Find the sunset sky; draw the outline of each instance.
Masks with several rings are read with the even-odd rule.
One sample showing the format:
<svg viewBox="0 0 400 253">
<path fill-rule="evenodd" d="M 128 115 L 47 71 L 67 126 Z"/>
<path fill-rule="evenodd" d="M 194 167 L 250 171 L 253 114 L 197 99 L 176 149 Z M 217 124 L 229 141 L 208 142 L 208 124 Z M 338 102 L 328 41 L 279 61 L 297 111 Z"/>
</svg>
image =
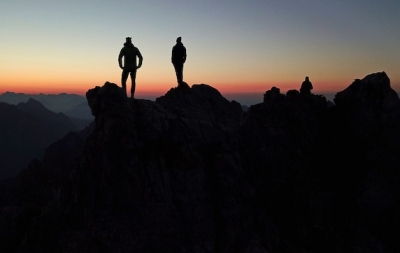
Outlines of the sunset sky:
<svg viewBox="0 0 400 253">
<path fill-rule="evenodd" d="M 195 1 L 191 0 L 101 1 L 77 0 L 2 0 L 0 4 L 0 94 L 7 91 L 29 93 L 73 93 L 84 95 L 87 90 L 96 86 L 101 86 L 107 81 L 120 85 L 121 70 L 118 66 L 117 57 L 126 37 L 132 37 L 133 44 L 138 47 L 144 57 L 143 66 L 138 70 L 136 98 L 153 98 L 163 95 L 171 88 L 176 86 L 176 77 L 170 60 L 172 46 L 180 35 L 189 55 L 184 68 L 184 80 L 190 85 L 203 83 L 216 87 L 226 98 L 252 97 L 262 101 L 262 94 L 273 86 L 280 88 L 282 92 L 292 89 L 298 89 L 305 76 L 309 76 L 316 94 L 335 93 L 344 89 L 354 80 L 375 72 L 385 71 L 391 80 L 392 88 L 400 92 L 400 1 L 388 0 L 333 1 L 313 0 L 240 0 L 209 0 Z"/>
</svg>

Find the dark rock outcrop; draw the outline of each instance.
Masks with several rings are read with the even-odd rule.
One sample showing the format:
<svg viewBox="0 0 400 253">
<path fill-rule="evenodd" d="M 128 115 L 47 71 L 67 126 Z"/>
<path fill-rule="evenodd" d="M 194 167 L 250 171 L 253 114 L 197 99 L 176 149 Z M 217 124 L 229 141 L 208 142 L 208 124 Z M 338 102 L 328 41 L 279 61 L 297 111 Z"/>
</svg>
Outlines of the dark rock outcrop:
<svg viewBox="0 0 400 253">
<path fill-rule="evenodd" d="M 364 225 L 362 232 L 357 233 L 358 239 L 366 234 L 372 237 L 375 243 L 381 247 L 387 252 L 395 252 L 399 250 L 395 238 L 400 229 L 399 216 L 394 214 L 400 212 L 400 188 L 399 184 L 400 174 L 400 148 L 399 144 L 400 136 L 400 101 L 398 95 L 390 86 L 390 80 L 385 72 L 371 74 L 360 80 L 356 79 L 349 87 L 335 96 L 337 120 L 336 125 L 342 140 L 339 148 L 346 152 L 350 161 L 351 170 L 343 171 L 348 178 L 346 184 L 353 188 L 355 211 L 354 216 L 358 223 Z M 347 137 L 343 141 L 343 136 Z M 346 157 L 343 153 L 342 157 Z"/>
<path fill-rule="evenodd" d="M 223 98 L 218 91 L 206 85 L 195 85 L 190 89 L 173 88 L 164 96 L 153 102 L 138 99 L 129 104 L 120 88 L 113 84 L 107 83 L 102 87 L 91 90 L 87 93 L 88 101 L 96 118 L 97 128 L 86 144 L 84 159 L 75 184 L 75 213 L 86 215 L 80 217 L 87 232 L 69 235 L 76 244 L 75 250 L 87 243 L 88 236 L 94 242 L 102 239 L 103 234 L 109 234 L 108 245 L 90 244 L 91 252 L 95 252 L 103 248 L 111 252 L 117 243 L 123 251 L 133 250 L 144 252 L 174 252 L 191 251 L 232 252 L 235 248 L 242 249 L 247 245 L 240 245 L 242 236 L 251 236 L 251 207 L 245 202 L 253 192 L 243 177 L 238 150 L 238 134 L 242 112 L 239 104 L 230 102 Z M 93 235 L 88 235 L 92 226 L 103 227 Z M 114 237 L 122 234 L 131 240 Z"/>
<path fill-rule="evenodd" d="M 7 252 L 145 252 L 398 252 L 400 248 L 397 244 L 397 236 L 400 230 L 399 146 L 399 99 L 390 87 L 389 77 L 383 72 L 372 74 L 355 82 L 334 97 L 336 105 L 330 105 L 323 96 L 312 94 L 305 96 L 294 89 L 282 95 L 276 87 L 265 93 L 264 102 L 252 106 L 244 113 L 239 103 L 227 101 L 215 88 L 202 84 L 184 88 L 173 88 L 154 102 L 146 100 L 129 100 L 117 85 L 109 83 L 87 91 L 88 102 L 96 119 L 92 126 L 79 134 L 70 134 L 48 148 L 42 161 L 33 161 L 28 169 L 13 181 L 0 185 L 8 194 L 0 194 L 0 220 L 2 251 Z"/>
</svg>

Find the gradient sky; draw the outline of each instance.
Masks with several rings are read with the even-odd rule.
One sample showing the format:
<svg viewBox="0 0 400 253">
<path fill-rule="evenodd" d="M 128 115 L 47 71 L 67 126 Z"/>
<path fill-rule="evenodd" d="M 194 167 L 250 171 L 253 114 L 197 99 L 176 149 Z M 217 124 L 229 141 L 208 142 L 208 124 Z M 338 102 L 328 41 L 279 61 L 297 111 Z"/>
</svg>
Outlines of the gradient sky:
<svg viewBox="0 0 400 253">
<path fill-rule="evenodd" d="M 121 70 L 118 66 L 117 57 L 126 37 L 132 37 L 132 42 L 141 52 L 144 58 L 143 65 L 137 74 L 136 97 L 155 97 L 163 95 L 172 87 L 176 87 L 176 77 L 170 60 L 172 46 L 180 35 L 189 55 L 184 68 L 184 80 L 190 85 L 203 83 L 216 87 L 225 97 L 238 97 L 234 93 L 245 95 L 258 94 L 258 100 L 262 102 L 262 94 L 273 86 L 280 88 L 282 92 L 292 89 L 298 89 L 305 76 L 309 76 L 316 94 L 335 93 L 344 89 L 354 80 L 375 72 L 385 71 L 391 80 L 392 88 L 400 91 L 400 1 L 390 0 L 340 0 L 334 1 L 312 0 L 248 0 L 204 0 L 200 1 L 168 0 L 125 1 L 53 0 L 2 0 L 0 4 L 0 93 L 7 91 L 29 93 L 75 93 L 84 95 L 87 90 L 96 86 L 102 86 L 107 80 L 120 85 Z"/>
</svg>

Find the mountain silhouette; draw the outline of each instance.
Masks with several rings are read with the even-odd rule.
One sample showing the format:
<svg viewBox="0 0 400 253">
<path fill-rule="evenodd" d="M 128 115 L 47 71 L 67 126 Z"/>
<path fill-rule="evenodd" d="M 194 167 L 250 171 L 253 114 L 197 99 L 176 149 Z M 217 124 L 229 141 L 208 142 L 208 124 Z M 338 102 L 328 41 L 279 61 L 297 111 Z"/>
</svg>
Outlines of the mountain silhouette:
<svg viewBox="0 0 400 253">
<path fill-rule="evenodd" d="M 80 96 L 75 94 L 68 94 L 64 93 L 56 94 L 36 94 L 38 95 L 30 94 L 18 93 L 10 92 L 6 92 L 0 95 L 0 102 L 5 102 L 9 104 L 18 104 L 22 102 L 27 102 L 31 98 L 38 101 L 48 109 L 55 112 L 65 112 L 78 105 L 87 102 L 84 96 Z"/>
<path fill-rule="evenodd" d="M 0 103 L 0 134 L 1 138 L 0 147 L 0 179 L 4 179 L 18 174 L 21 170 L 25 168 L 32 159 L 40 159 L 44 153 L 44 149 L 49 145 L 66 134 L 70 131 L 76 131 L 77 129 L 67 116 L 61 113 L 57 114 L 48 110 L 40 103 L 34 99 L 30 99 L 25 103 L 20 103 L 17 105 L 10 105 L 6 103 Z"/>
<path fill-rule="evenodd" d="M 32 252 L 32 248 L 39 252 L 399 252 L 400 248 L 397 242 L 400 226 L 399 180 L 400 102 L 385 72 L 378 72 L 356 80 L 344 90 L 336 93 L 334 106 L 323 96 L 312 94 L 305 95 L 294 89 L 283 95 L 276 86 L 265 92 L 263 102 L 250 106 L 245 112 L 239 103 L 225 99 L 215 88 L 205 84 L 195 84 L 185 89 L 173 88 L 155 101 L 127 98 L 123 90 L 115 84 L 108 82 L 87 91 L 86 96 L 95 121 L 81 132 L 71 132 L 48 147 L 42 159 L 33 160 L 27 169 L 14 178 L 0 183 L 0 236 L 2 252 Z"/>
<path fill-rule="evenodd" d="M 9 104 L 16 105 L 20 103 L 25 103 L 32 99 L 38 102 L 49 110 L 58 113 L 62 113 L 70 118 L 70 119 L 80 131 L 90 124 L 94 119 L 91 113 L 85 97 L 74 94 L 68 94 L 64 93 L 56 94 L 40 94 L 36 95 L 10 92 L 6 92 L 0 95 L 0 102 L 5 102 Z"/>
</svg>

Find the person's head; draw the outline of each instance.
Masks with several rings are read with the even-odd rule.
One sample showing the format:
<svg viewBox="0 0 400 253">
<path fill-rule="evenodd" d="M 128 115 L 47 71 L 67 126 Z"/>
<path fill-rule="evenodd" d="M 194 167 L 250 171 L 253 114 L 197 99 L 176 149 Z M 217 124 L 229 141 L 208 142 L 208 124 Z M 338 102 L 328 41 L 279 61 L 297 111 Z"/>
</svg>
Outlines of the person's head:
<svg viewBox="0 0 400 253">
<path fill-rule="evenodd" d="M 131 39 L 131 37 L 126 37 L 126 42 L 122 45 L 127 46 L 133 46 Z"/>
<path fill-rule="evenodd" d="M 128 44 L 132 44 L 131 37 L 126 37 L 126 43 Z"/>
<path fill-rule="evenodd" d="M 309 77 L 307 75 L 305 78 L 306 81 L 309 81 Z"/>
<path fill-rule="evenodd" d="M 178 37 L 176 40 L 177 43 L 180 43 L 181 41 L 181 37 Z"/>
</svg>

